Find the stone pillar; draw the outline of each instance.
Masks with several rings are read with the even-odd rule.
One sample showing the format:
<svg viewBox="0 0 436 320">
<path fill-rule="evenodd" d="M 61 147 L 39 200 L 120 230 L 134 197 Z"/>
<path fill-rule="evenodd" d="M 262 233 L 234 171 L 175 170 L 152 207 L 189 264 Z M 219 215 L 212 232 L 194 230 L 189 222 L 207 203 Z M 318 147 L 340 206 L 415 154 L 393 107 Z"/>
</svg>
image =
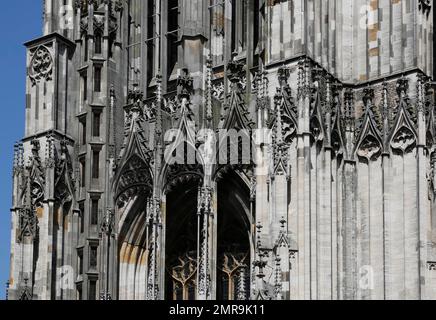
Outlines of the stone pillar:
<svg viewBox="0 0 436 320">
<path fill-rule="evenodd" d="M 383 234 L 383 261 L 384 299 L 390 299 L 392 290 L 391 269 L 392 262 L 391 257 L 391 223 L 392 215 L 390 205 L 392 198 L 391 192 L 392 184 L 390 181 L 391 172 L 390 171 L 390 158 L 388 138 L 390 129 L 389 118 L 390 111 L 389 110 L 389 106 L 387 84 L 384 82 L 383 89 L 383 141 L 385 141 L 384 151 L 382 154 L 382 179 L 383 201 L 383 223 L 384 227 Z"/>
<path fill-rule="evenodd" d="M 147 246 L 148 253 L 147 266 L 147 285 L 146 300 L 157 300 L 162 299 L 163 288 L 160 287 L 161 283 L 161 278 L 163 275 L 161 263 L 162 261 L 162 215 L 160 198 L 155 197 L 148 199 L 147 212 L 147 239 L 149 239 Z"/>
<path fill-rule="evenodd" d="M 342 261 L 343 270 L 342 291 L 340 295 L 341 299 L 350 300 L 356 299 L 356 293 L 357 289 L 356 280 L 357 265 L 356 258 L 356 205 L 355 193 L 356 189 L 356 163 L 354 159 L 354 126 L 355 116 L 353 96 L 352 91 L 346 91 L 345 94 L 345 133 L 345 155 L 343 173 L 343 191 L 342 195 L 343 211 L 343 220 L 342 225 L 344 229 L 340 232 L 344 235 L 342 239 L 343 254 Z"/>
<path fill-rule="evenodd" d="M 318 234 L 317 244 L 318 258 L 317 278 L 318 286 L 318 293 L 317 298 L 323 300 L 332 300 L 332 237 L 337 236 L 332 233 L 332 220 L 334 217 L 332 214 L 332 155 L 331 137 L 332 127 L 332 111 L 331 88 L 330 79 L 327 79 L 326 88 L 325 106 L 324 110 L 325 114 L 326 130 L 326 134 L 324 143 L 323 154 L 319 162 L 321 168 L 318 172 L 320 184 L 317 192 L 320 196 L 320 202 L 319 207 L 320 211 L 318 215 L 318 226 L 317 230 Z"/>
<path fill-rule="evenodd" d="M 426 144 L 427 139 L 426 137 L 427 133 L 426 118 L 425 114 L 426 92 L 425 88 L 427 84 L 424 77 L 418 76 L 417 83 L 417 123 L 418 127 L 417 160 L 417 207 L 418 223 L 416 232 L 418 233 L 418 265 L 415 281 L 417 287 L 416 294 L 407 298 L 416 299 L 426 299 L 426 285 L 425 276 L 427 272 L 427 251 L 428 235 L 431 234 L 431 221 L 429 218 L 429 204 L 428 202 L 429 186 L 427 182 L 427 159 L 426 155 L 427 151 Z"/>
<path fill-rule="evenodd" d="M 299 68 L 298 101 L 298 118 L 297 151 L 297 183 L 299 192 L 297 196 L 298 228 L 298 233 L 297 237 L 298 249 L 299 299 L 311 299 L 310 248 L 311 241 L 310 238 L 310 201 L 311 197 L 310 180 L 310 160 L 311 162 L 310 141 L 311 137 L 310 130 L 310 105 L 311 101 L 310 76 L 309 64 L 302 60 L 299 64 Z"/>
<path fill-rule="evenodd" d="M 53 32 L 53 1 L 56 1 L 54 0 L 45 0 L 44 3 L 44 19 L 43 34 L 46 35 L 47 35 Z"/>
<path fill-rule="evenodd" d="M 198 209 L 197 213 L 198 219 L 198 234 L 197 257 L 197 300 L 209 300 L 212 298 L 211 285 L 211 243 L 213 243 L 213 239 L 214 223 L 213 225 L 214 215 L 212 210 L 213 206 L 213 192 L 212 187 L 204 186 L 199 188 L 198 197 Z"/>
</svg>

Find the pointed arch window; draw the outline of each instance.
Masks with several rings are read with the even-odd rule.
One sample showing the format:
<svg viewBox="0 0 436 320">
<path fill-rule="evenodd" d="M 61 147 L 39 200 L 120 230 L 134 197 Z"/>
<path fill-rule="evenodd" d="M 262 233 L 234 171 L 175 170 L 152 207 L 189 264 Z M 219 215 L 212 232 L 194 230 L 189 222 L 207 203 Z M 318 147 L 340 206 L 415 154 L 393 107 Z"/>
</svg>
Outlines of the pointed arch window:
<svg viewBox="0 0 436 320">
<path fill-rule="evenodd" d="M 100 65 L 96 65 L 94 69 L 94 91 L 97 92 L 101 92 L 101 82 L 102 72 L 102 68 Z"/>
<path fill-rule="evenodd" d="M 77 300 L 79 300 L 79 301 L 83 299 L 83 296 L 82 283 L 78 283 L 80 284 L 77 284 Z"/>
<path fill-rule="evenodd" d="M 84 270 L 83 265 L 83 250 L 82 248 L 77 250 L 78 264 L 78 268 L 77 266 L 79 276 L 83 275 Z"/>
<path fill-rule="evenodd" d="M 92 199 L 91 204 L 91 225 L 95 226 L 98 225 L 99 207 L 99 200 L 97 199 Z"/>
<path fill-rule="evenodd" d="M 94 50 L 96 55 L 98 55 L 102 54 L 102 35 L 100 31 L 96 32 L 95 37 Z"/>
<path fill-rule="evenodd" d="M 99 179 L 100 175 L 100 150 L 93 150 L 92 165 L 92 178 L 95 179 Z"/>
<path fill-rule="evenodd" d="M 145 43 L 146 48 L 147 64 L 147 85 L 149 85 L 152 80 L 155 76 L 157 72 L 156 64 L 158 57 L 156 57 L 156 51 L 158 43 L 158 37 L 160 37 L 159 33 L 158 16 L 155 0 L 147 0 L 147 6 L 146 10 L 147 14 L 147 31 Z"/>
<path fill-rule="evenodd" d="M 141 59 L 142 53 L 143 21 L 143 15 L 144 5 L 154 1 L 132 0 L 128 2 L 129 9 L 128 10 L 128 43 L 129 43 L 126 49 L 128 54 L 129 82 L 132 85 L 138 85 L 141 79 Z M 113 46 L 110 42 L 109 46 L 110 48 Z M 113 52 L 109 52 L 110 57 Z M 148 65 L 143 67 L 149 68 Z"/>
<path fill-rule="evenodd" d="M 82 189 L 86 187 L 86 161 L 84 157 L 82 157 L 79 159 L 80 165 L 81 181 L 81 185 Z"/>
<path fill-rule="evenodd" d="M 178 59 L 177 54 L 178 56 L 178 43 L 177 45 L 179 30 L 179 0 L 168 0 L 167 29 L 167 48 L 168 52 L 167 56 L 168 76 L 169 78 L 173 72 L 176 65 Z"/>
<path fill-rule="evenodd" d="M 94 110 L 92 115 L 93 117 L 93 122 L 92 131 L 93 137 L 100 137 L 101 117 L 101 110 Z"/>
<path fill-rule="evenodd" d="M 248 16 L 248 5 L 247 0 L 233 0 L 232 3 L 232 52 L 241 53 L 246 50 L 247 38 Z"/>
<path fill-rule="evenodd" d="M 79 223 L 80 225 L 80 233 L 83 234 L 84 232 L 84 224 L 85 218 L 84 220 L 85 210 L 85 205 L 83 201 L 79 203 L 80 219 Z"/>
<path fill-rule="evenodd" d="M 85 34 L 82 39 L 83 47 L 83 61 L 86 62 L 88 61 L 88 38 L 86 34 Z"/>
</svg>

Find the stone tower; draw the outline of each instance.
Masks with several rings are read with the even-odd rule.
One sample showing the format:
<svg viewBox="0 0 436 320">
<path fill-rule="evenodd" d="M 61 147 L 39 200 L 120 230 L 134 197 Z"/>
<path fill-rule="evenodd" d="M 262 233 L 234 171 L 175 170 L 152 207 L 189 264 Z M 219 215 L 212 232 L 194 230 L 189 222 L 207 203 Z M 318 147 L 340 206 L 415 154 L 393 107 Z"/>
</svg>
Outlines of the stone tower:
<svg viewBox="0 0 436 320">
<path fill-rule="evenodd" d="M 24 139 L 16 145 L 13 178 L 11 267 L 8 293 L 10 299 L 144 299 L 197 300 L 214 299 L 236 300 L 259 299 L 436 299 L 436 147 L 434 85 L 434 9 L 430 0 L 44 0 L 44 36 L 27 43 L 26 131 Z"/>
</svg>

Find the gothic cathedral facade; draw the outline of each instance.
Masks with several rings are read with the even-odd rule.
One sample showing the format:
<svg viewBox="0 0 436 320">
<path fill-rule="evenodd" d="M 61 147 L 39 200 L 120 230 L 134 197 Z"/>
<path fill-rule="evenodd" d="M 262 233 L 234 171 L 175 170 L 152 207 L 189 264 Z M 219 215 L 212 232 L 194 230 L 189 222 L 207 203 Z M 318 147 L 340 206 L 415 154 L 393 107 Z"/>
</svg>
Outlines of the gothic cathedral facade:
<svg viewBox="0 0 436 320">
<path fill-rule="evenodd" d="M 16 144 L 14 162 L 9 299 L 122 300 L 206 300 L 387 299 L 436 299 L 436 164 L 434 30 L 435 10 L 430 0 L 44 0 L 44 36 L 27 43 L 26 127 L 24 140 Z"/>
</svg>

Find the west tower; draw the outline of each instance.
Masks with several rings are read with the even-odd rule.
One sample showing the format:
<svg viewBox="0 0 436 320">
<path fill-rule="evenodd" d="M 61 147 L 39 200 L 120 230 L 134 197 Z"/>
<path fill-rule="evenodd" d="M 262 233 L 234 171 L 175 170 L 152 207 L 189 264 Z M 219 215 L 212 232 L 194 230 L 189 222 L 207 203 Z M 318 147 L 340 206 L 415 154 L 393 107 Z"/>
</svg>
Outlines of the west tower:
<svg viewBox="0 0 436 320">
<path fill-rule="evenodd" d="M 28 51 L 26 130 L 24 139 L 16 147 L 13 194 L 10 299 L 430 299 L 436 296 L 435 208 L 434 47 L 434 8 L 430 1 L 398 0 L 243 0 L 57 1 L 44 0 L 44 35 L 26 44 Z"/>
</svg>

